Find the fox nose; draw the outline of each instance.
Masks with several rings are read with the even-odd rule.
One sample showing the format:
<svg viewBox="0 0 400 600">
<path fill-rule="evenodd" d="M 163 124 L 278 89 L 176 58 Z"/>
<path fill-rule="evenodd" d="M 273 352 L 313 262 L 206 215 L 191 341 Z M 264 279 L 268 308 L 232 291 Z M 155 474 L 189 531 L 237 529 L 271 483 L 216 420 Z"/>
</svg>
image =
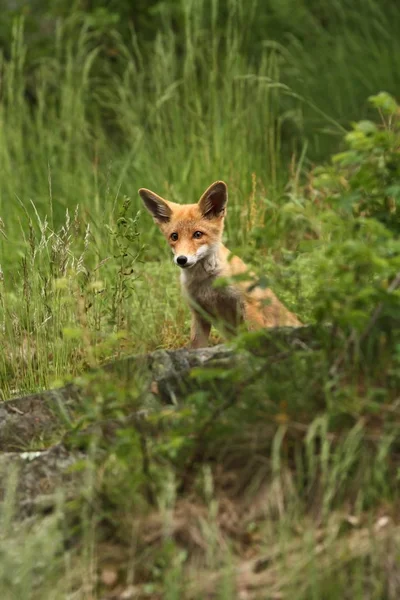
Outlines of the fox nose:
<svg viewBox="0 0 400 600">
<path fill-rule="evenodd" d="M 181 255 L 179 256 L 178 256 L 176 260 L 178 265 L 181 266 L 185 266 L 188 260 L 186 256 Z"/>
</svg>

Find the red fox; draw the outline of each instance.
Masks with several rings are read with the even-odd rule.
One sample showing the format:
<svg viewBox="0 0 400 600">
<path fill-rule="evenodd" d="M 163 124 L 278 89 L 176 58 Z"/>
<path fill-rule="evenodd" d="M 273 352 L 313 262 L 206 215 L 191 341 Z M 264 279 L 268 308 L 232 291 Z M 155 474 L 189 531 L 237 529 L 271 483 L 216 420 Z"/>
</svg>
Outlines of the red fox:
<svg viewBox="0 0 400 600">
<path fill-rule="evenodd" d="M 236 256 L 232 256 L 229 251 L 221 242 L 228 199 L 227 186 L 223 181 L 216 181 L 207 189 L 196 204 L 181 205 L 164 199 L 150 190 L 141 188 L 139 194 L 145 205 L 169 243 L 174 255 L 174 261 L 181 269 L 181 282 L 183 293 L 189 304 L 192 313 L 191 334 L 191 348 L 199 348 L 207 346 L 212 322 L 217 321 L 226 333 L 235 329 L 245 321 L 249 329 L 268 328 L 279 326 L 302 326 L 295 315 L 287 310 L 271 290 L 251 287 L 251 280 L 230 280 L 226 286 L 213 286 L 217 277 L 228 278 L 246 273 L 248 269 L 242 260 Z"/>
</svg>

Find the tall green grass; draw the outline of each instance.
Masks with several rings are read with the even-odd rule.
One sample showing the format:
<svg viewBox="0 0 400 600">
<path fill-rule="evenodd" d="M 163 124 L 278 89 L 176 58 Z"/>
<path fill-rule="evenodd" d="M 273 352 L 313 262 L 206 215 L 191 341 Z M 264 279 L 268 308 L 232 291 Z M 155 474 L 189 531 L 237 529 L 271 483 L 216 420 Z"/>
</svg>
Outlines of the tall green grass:
<svg viewBox="0 0 400 600">
<path fill-rule="evenodd" d="M 369 115 L 370 111 L 366 100 L 370 94 L 383 89 L 394 95 L 399 95 L 400 79 L 396 65 L 400 50 L 400 7 L 394 2 L 381 2 L 374 0 L 336 0 L 327 4 L 318 0 L 296 2 L 292 0 L 283 4 L 279 0 L 271 2 L 273 21 L 276 29 L 271 32 L 275 40 L 279 42 L 279 53 L 283 82 L 302 99 L 302 119 L 299 130 L 308 141 L 308 151 L 312 160 L 323 160 L 328 152 L 336 151 L 340 129 Z M 265 25 L 266 39 L 269 33 L 267 21 Z"/>
<path fill-rule="evenodd" d="M 299 32 L 290 21 L 291 3 L 285 8 L 271 1 L 271 14 L 280 27 L 280 34 L 258 22 L 259 3 L 236 0 L 225 4 L 217 0 L 196 2 L 182 1 L 183 31 L 176 35 L 167 16 L 154 44 L 141 49 L 134 34 L 129 44 L 122 42 L 118 32 L 110 33 L 115 58 L 107 60 L 100 38 L 80 16 L 72 16 L 57 28 L 53 55 L 41 59 L 30 72 L 37 95 L 37 106 L 31 107 L 25 95 L 25 64 L 29 48 L 24 43 L 23 22 L 15 23 L 10 61 L 3 60 L 0 153 L 2 168 L 0 212 L 6 214 L 10 240 L 17 238 L 21 213 L 17 197 L 29 211 L 31 199 L 42 216 L 46 213 L 62 220 L 65 208 L 81 204 L 101 231 L 101 223 L 110 218 L 116 199 L 128 194 L 139 207 L 135 189 L 144 184 L 177 200 L 194 200 L 213 179 L 225 178 L 230 184 L 232 202 L 228 230 L 235 242 L 245 243 L 245 233 L 240 230 L 241 212 L 252 189 L 251 173 L 255 173 L 270 197 L 287 181 L 287 163 L 294 151 L 299 158 L 305 143 L 324 151 L 324 129 L 338 135 L 349 120 L 361 118 L 367 95 L 383 88 L 394 94 L 400 88 L 396 63 L 400 42 L 396 11 L 371 0 L 352 7 L 344 0 L 332 4 L 326 25 L 313 16 L 325 13 L 318 4 L 295 9 L 294 22 L 312 30 Z M 260 39 L 257 55 L 247 53 L 253 28 Z M 0 248 L 5 265 L 14 253 L 4 247 Z M 282 29 L 287 18 L 287 39 Z"/>
<path fill-rule="evenodd" d="M 42 216 L 46 213 L 60 221 L 66 206 L 72 210 L 77 203 L 85 208 L 98 228 L 110 217 L 117 201 L 127 194 L 139 205 L 136 195 L 138 186 L 147 185 L 178 200 L 195 200 L 212 179 L 224 178 L 231 182 L 232 197 L 236 197 L 231 222 L 238 224 L 240 207 L 251 188 L 251 173 L 257 173 L 274 192 L 281 176 L 279 85 L 279 67 L 274 52 L 264 51 L 258 67 L 253 67 L 241 53 L 241 26 L 235 14 L 228 20 L 226 35 L 208 29 L 202 20 L 205 7 L 198 3 L 187 7 L 184 48 L 179 48 L 168 26 L 144 57 L 139 50 L 133 36 L 131 46 L 124 46 L 115 32 L 116 63 L 101 64 L 101 46 L 93 47 L 93 33 L 82 23 L 77 36 L 69 39 L 71 23 L 67 22 L 58 32 L 54 57 L 44 58 L 34 71 L 38 106 L 30 107 L 24 95 L 24 62 L 28 49 L 24 46 L 22 23 L 16 24 L 11 59 L 4 67 L 1 119 L 2 127 L 1 156 L 3 168 L 1 187 L 1 212 L 12 203 L 13 208 L 7 221 L 7 230 L 12 233 L 19 229 L 18 218 L 23 214 L 19 202 L 31 212 L 31 200 Z M 6 260 L 11 253 L 3 251 Z"/>
</svg>

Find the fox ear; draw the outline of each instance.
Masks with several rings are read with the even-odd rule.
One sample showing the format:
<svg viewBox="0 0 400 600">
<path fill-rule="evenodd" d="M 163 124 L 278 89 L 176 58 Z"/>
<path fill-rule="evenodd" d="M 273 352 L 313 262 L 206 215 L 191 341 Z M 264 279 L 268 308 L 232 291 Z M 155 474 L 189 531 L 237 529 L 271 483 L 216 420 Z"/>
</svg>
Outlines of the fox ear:
<svg viewBox="0 0 400 600">
<path fill-rule="evenodd" d="M 223 181 L 217 181 L 212 184 L 204 193 L 198 203 L 200 209 L 203 216 L 207 218 L 212 218 L 224 215 L 227 202 L 228 201 L 227 186 Z"/>
<path fill-rule="evenodd" d="M 162 198 L 153 192 L 145 188 L 141 188 L 138 192 L 146 208 L 150 213 L 154 219 L 157 223 L 165 223 L 169 221 L 172 213 L 171 209 L 168 205 L 167 201 Z"/>
</svg>

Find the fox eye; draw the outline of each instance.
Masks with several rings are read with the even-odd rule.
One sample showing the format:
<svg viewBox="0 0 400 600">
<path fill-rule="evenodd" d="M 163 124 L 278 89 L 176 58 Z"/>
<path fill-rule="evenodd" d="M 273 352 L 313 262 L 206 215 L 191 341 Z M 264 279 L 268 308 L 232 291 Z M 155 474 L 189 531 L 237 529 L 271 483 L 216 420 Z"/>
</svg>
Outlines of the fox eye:
<svg viewBox="0 0 400 600">
<path fill-rule="evenodd" d="M 170 235 L 170 239 L 173 241 L 177 241 L 178 239 L 178 233 L 174 232 Z"/>
<path fill-rule="evenodd" d="M 193 234 L 193 238 L 198 239 L 200 239 L 203 235 L 203 233 L 199 231 L 197 231 Z"/>
</svg>

